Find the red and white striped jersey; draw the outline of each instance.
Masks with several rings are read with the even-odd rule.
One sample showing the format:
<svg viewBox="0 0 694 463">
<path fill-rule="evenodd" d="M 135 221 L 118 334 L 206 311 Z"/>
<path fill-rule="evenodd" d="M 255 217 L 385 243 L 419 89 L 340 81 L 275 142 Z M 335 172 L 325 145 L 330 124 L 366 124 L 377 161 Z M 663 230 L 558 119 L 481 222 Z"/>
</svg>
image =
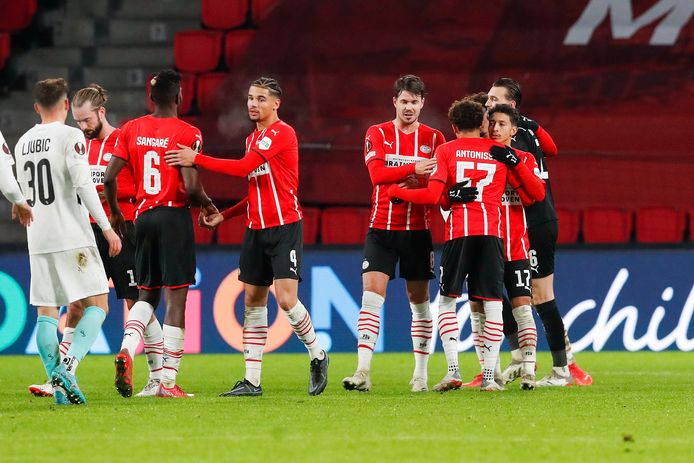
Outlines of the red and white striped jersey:
<svg viewBox="0 0 694 463">
<path fill-rule="evenodd" d="M 253 229 L 262 229 L 284 225 L 296 222 L 302 219 L 302 212 L 298 199 L 298 165 L 299 159 L 298 142 L 294 129 L 283 121 L 279 120 L 268 128 L 261 130 L 256 130 L 246 138 L 246 154 L 252 151 L 264 158 L 265 162 L 248 175 L 249 184 L 247 226 Z"/>
<path fill-rule="evenodd" d="M 366 133 L 365 142 L 364 158 L 367 166 L 376 159 L 384 162 L 386 167 L 392 168 L 414 163 L 419 160 L 431 158 L 437 147 L 446 141 L 441 132 L 419 122 L 417 129 L 411 133 L 407 134 L 397 129 L 393 121 L 389 121 L 378 125 L 371 126 Z M 428 207 L 405 202 L 398 204 L 393 204 L 387 194 L 390 184 L 374 185 L 372 196 L 372 206 L 369 227 L 388 230 L 421 230 L 429 228 L 428 219 Z"/>
<path fill-rule="evenodd" d="M 117 128 L 103 139 L 88 139 L 87 143 L 88 161 L 90 165 L 91 177 L 96 187 L 98 193 L 103 193 L 103 188 L 106 168 L 114 152 L 116 143 L 121 130 Z M 120 171 L 117 177 L 117 196 L 119 207 L 126 221 L 130 221 L 134 220 L 134 215 L 135 187 L 132 166 L 128 164 Z M 102 205 L 107 215 L 110 215 L 107 202 L 102 198 Z M 94 219 L 90 218 L 91 222 L 95 223 Z"/>
<path fill-rule="evenodd" d="M 508 182 L 501 200 L 502 210 L 502 227 L 504 234 L 504 260 L 509 261 L 528 259 L 529 243 L 527 228 L 527 222 L 523 204 L 520 197 L 515 189 Z M 533 155 L 524 151 L 516 150 L 516 151 L 528 168 L 541 180 L 541 173 Z M 513 175 L 512 171 L 509 175 Z"/>
<path fill-rule="evenodd" d="M 466 203 L 453 203 L 445 227 L 446 240 L 469 236 L 487 235 L 503 238 L 503 231 L 501 225 L 501 197 L 505 188 L 508 170 L 506 165 L 493 159 L 488 150 L 493 146 L 503 146 L 489 139 L 475 138 L 460 138 L 439 146 L 436 151 L 437 165 L 429 180 L 443 182 L 446 190 L 459 182 L 469 181 L 468 186 L 478 187 L 478 195 L 474 202 Z"/>
</svg>

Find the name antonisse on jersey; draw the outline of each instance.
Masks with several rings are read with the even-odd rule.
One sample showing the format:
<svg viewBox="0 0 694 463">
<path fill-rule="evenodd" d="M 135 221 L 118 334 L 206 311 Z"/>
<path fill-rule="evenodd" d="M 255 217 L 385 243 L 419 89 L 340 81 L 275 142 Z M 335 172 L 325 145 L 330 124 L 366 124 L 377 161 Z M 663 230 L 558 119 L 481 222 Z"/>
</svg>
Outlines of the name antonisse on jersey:
<svg viewBox="0 0 694 463">
<path fill-rule="evenodd" d="M 473 159 L 488 160 L 492 161 L 494 160 L 490 153 L 486 152 L 466 150 L 456 150 L 456 157 L 464 157 L 469 159 Z"/>
<path fill-rule="evenodd" d="M 507 185 L 504 193 L 501 198 L 501 202 L 502 206 L 522 206 L 522 203 L 520 197 L 514 188 L 508 185 Z"/>
<path fill-rule="evenodd" d="M 136 144 L 139 146 L 145 146 L 161 148 L 167 148 L 169 143 L 169 138 L 158 138 L 138 136 L 136 139 Z"/>
<path fill-rule="evenodd" d="M 254 171 L 249 174 L 248 179 L 254 178 L 260 176 L 269 174 L 269 165 L 267 162 L 257 167 Z"/>
<path fill-rule="evenodd" d="M 409 156 L 394 154 L 385 154 L 385 167 L 399 167 L 405 165 L 413 164 L 420 159 L 415 156 Z"/>
</svg>

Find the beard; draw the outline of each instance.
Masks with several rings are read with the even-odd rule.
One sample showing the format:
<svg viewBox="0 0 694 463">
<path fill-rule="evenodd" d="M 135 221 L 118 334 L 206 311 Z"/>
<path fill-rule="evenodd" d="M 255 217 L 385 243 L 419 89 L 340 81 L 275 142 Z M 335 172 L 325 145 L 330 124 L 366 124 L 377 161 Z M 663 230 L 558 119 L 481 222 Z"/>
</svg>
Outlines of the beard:
<svg viewBox="0 0 694 463">
<path fill-rule="evenodd" d="M 100 120 L 99 122 L 95 127 L 94 129 L 88 129 L 83 131 L 85 138 L 90 139 L 97 139 L 99 136 L 103 128 L 103 124 Z"/>
</svg>

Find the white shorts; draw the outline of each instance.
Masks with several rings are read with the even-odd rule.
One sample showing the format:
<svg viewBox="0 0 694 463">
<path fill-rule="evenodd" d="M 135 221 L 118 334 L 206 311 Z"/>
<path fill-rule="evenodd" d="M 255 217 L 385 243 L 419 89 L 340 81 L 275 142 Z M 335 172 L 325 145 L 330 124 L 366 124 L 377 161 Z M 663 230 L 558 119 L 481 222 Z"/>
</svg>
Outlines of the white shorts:
<svg viewBox="0 0 694 463">
<path fill-rule="evenodd" d="M 30 255 L 31 282 L 30 287 L 30 303 L 35 306 L 64 306 L 87 297 L 109 293 L 109 287 L 103 264 L 96 247 L 91 246 L 64 251 Z"/>
</svg>

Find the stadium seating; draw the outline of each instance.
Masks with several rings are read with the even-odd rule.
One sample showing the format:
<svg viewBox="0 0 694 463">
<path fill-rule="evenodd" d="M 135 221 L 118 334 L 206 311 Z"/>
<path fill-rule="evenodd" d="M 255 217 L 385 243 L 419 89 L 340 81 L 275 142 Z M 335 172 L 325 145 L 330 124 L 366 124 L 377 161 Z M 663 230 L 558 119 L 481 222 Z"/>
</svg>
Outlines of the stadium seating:
<svg viewBox="0 0 694 463">
<path fill-rule="evenodd" d="M 197 79 L 197 102 L 199 110 L 203 113 L 212 113 L 218 110 L 219 95 L 218 92 L 227 75 L 226 73 L 210 73 L 200 75 Z"/>
<path fill-rule="evenodd" d="M 180 115 L 186 114 L 191 111 L 193 99 L 195 95 L 196 77 L 194 74 L 182 74 L 181 90 L 182 100 L 178 110 Z M 148 108 L 151 113 L 154 109 L 154 105 L 149 96 L 151 88 L 151 80 L 154 75 L 150 75 L 145 83 L 146 87 L 146 97 Z"/>
<path fill-rule="evenodd" d="M 370 210 L 368 208 L 346 207 L 334 207 L 325 209 L 322 214 L 321 232 L 322 244 L 338 244 L 349 245 L 362 244 L 368 230 Z"/>
<path fill-rule="evenodd" d="M 684 232 L 686 224 L 686 219 L 684 211 L 666 207 L 642 207 L 637 210 L 636 215 L 636 241 L 642 243 L 680 243 L 683 239 Z"/>
<path fill-rule="evenodd" d="M 584 210 L 583 215 L 583 235 L 585 243 L 596 244 L 609 244 L 626 243 L 630 241 L 631 236 L 633 229 L 633 211 L 617 208 L 605 208 L 597 207 Z"/>
<path fill-rule="evenodd" d="M 0 30 L 5 31 L 17 31 L 26 28 L 30 23 L 37 9 L 37 0 L 0 0 L 0 26 Z"/>
<path fill-rule="evenodd" d="M 199 208 L 191 208 L 191 214 L 193 222 L 195 240 L 196 244 L 211 244 L 212 242 L 214 231 L 198 226 Z"/>
<path fill-rule="evenodd" d="M 318 208 L 302 207 L 303 215 L 304 237 L 304 244 L 310 245 L 317 243 L 320 223 L 321 210 Z"/>
<path fill-rule="evenodd" d="M 228 32 L 225 36 L 224 55 L 227 66 L 232 69 L 238 64 L 241 58 L 249 47 L 256 31 L 252 30 L 239 30 L 237 31 Z"/>
<path fill-rule="evenodd" d="M 580 211 L 561 208 L 556 208 L 559 226 L 557 244 L 575 244 L 578 240 L 581 222 L 581 216 Z"/>
<path fill-rule="evenodd" d="M 243 238 L 246 228 L 245 224 L 246 220 L 246 215 L 244 214 L 224 221 L 217 229 L 217 244 L 234 245 L 239 245 L 243 242 Z"/>
<path fill-rule="evenodd" d="M 243 25 L 246 21 L 246 16 L 248 8 L 248 0 L 202 0 L 201 15 L 203 25 L 208 28 L 222 30 L 234 28 Z"/>
<path fill-rule="evenodd" d="M 221 54 L 222 42 L 222 33 L 217 31 L 195 30 L 183 31 L 175 33 L 174 42 L 174 60 L 176 68 L 182 71 L 196 73 L 211 72 L 217 68 Z"/>
</svg>

